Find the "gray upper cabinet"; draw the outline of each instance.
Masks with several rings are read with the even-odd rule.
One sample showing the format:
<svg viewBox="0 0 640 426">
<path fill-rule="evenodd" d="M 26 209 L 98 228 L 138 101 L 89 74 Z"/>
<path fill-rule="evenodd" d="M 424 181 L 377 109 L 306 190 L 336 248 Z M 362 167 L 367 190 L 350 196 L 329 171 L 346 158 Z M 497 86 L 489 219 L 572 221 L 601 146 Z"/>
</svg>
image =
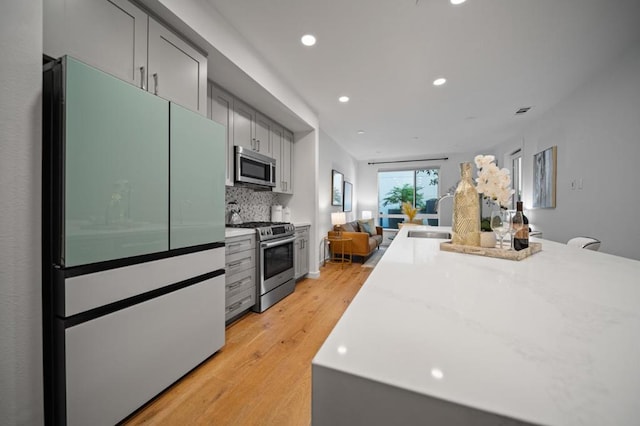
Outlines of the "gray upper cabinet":
<svg viewBox="0 0 640 426">
<path fill-rule="evenodd" d="M 210 92 L 209 97 L 210 104 L 209 108 L 210 114 L 210 118 L 220 124 L 225 128 L 225 185 L 229 186 L 233 186 L 234 182 L 234 163 L 233 140 L 233 98 L 230 94 L 218 87 L 210 83 L 209 88 Z"/>
<path fill-rule="evenodd" d="M 276 160 L 277 178 L 276 185 L 273 189 L 274 192 L 289 194 L 293 194 L 291 179 L 292 163 L 292 159 L 293 137 L 292 133 L 275 124 L 271 128 L 271 143 L 273 152 L 273 156 Z"/>
<path fill-rule="evenodd" d="M 149 18 L 148 67 L 148 90 L 155 94 L 205 116 L 207 115 L 206 99 L 207 89 L 207 58 L 201 54 L 170 31 L 151 18 Z"/>
<path fill-rule="evenodd" d="M 256 113 L 254 109 L 249 106 L 238 99 L 234 99 L 233 104 L 234 113 L 233 120 L 233 140 L 235 145 L 241 146 L 252 150 L 257 151 L 255 128 Z"/>
<path fill-rule="evenodd" d="M 271 128 L 273 125 L 271 121 L 266 117 L 259 113 L 256 113 L 255 130 L 256 147 L 256 151 L 268 156 L 273 156 L 273 151 L 271 143 Z"/>
<path fill-rule="evenodd" d="M 234 186 L 234 144 L 263 154 L 276 159 L 276 185 L 273 189 L 274 192 L 289 194 L 293 194 L 292 173 L 293 134 L 247 104 L 215 85 L 211 82 L 209 97 L 211 119 L 223 125 L 227 129 L 226 176 L 225 182 L 227 186 Z"/>
<path fill-rule="evenodd" d="M 56 58 L 69 55 L 125 81 L 206 116 L 206 92 L 207 58 L 147 15 L 143 10 L 126 0 L 45 0 L 43 4 L 43 26 L 44 30 L 43 45 L 45 54 Z"/>
<path fill-rule="evenodd" d="M 45 0 L 43 4 L 43 21 L 44 29 L 43 46 L 45 54 L 57 58 L 67 54 L 77 58 L 88 64 L 139 87 L 146 81 L 147 51 L 147 33 L 148 15 L 126 0 Z"/>
<path fill-rule="evenodd" d="M 280 172 L 283 188 L 282 192 L 288 194 L 293 194 L 292 174 L 293 160 L 293 134 L 286 130 L 283 133 L 283 137 L 281 147 L 281 153 Z"/>
<path fill-rule="evenodd" d="M 272 190 L 279 193 L 283 192 L 284 188 L 283 182 L 281 178 L 281 170 L 282 164 L 281 151 L 281 147 L 283 136 L 283 128 L 279 126 L 274 124 L 271 128 L 271 134 L 272 156 L 276 161 L 276 186 Z"/>
</svg>

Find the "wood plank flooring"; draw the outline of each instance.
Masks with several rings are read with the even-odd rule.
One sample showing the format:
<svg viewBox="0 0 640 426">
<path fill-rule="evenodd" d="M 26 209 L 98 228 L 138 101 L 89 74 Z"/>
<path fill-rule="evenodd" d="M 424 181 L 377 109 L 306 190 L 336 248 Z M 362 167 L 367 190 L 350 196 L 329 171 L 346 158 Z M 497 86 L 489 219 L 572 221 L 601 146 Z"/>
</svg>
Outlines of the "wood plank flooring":
<svg viewBox="0 0 640 426">
<path fill-rule="evenodd" d="M 226 329 L 226 345 L 216 354 L 129 418 L 124 424 L 131 425 L 309 425 L 311 416 L 311 362 L 318 350 L 372 270 L 357 264 L 343 266 L 328 264 L 321 268 L 321 277 L 317 279 L 305 279 L 297 283 L 295 292 L 262 314 L 249 313 Z"/>
</svg>

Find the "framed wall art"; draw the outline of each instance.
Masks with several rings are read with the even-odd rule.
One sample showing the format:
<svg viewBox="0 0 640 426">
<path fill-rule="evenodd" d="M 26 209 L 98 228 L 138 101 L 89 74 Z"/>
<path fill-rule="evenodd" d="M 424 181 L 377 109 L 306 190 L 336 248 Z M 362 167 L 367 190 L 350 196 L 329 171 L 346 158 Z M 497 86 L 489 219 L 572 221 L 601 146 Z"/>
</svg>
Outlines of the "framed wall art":
<svg viewBox="0 0 640 426">
<path fill-rule="evenodd" d="M 343 174 L 335 170 L 332 170 L 332 192 L 331 196 L 332 198 L 331 206 L 343 206 Z"/>
<path fill-rule="evenodd" d="M 533 174 L 533 193 L 532 208 L 556 208 L 556 190 L 557 168 L 557 146 L 553 146 L 534 155 Z"/>
<path fill-rule="evenodd" d="M 343 204 L 343 211 L 346 212 L 351 212 L 352 210 L 352 184 L 346 181 L 344 182 L 343 199 L 344 197 Z"/>
</svg>

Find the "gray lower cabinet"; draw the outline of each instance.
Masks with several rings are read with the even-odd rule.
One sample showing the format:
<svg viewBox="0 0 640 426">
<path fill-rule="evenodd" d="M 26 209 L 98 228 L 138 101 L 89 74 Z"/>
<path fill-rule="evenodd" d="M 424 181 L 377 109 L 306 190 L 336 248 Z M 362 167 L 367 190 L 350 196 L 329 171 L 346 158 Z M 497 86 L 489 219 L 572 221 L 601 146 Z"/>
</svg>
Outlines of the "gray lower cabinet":
<svg viewBox="0 0 640 426">
<path fill-rule="evenodd" d="M 256 275 L 257 271 L 256 266 L 256 251 L 255 234 L 227 238 L 225 241 L 226 251 L 225 264 L 225 321 L 228 323 L 255 305 L 256 301 Z"/>
<path fill-rule="evenodd" d="M 309 251 L 308 247 L 310 226 L 299 226 L 301 227 L 296 227 L 295 234 L 296 239 L 294 245 L 295 249 L 294 258 L 295 259 L 294 274 L 295 279 L 298 279 L 309 273 Z"/>
<path fill-rule="evenodd" d="M 45 0 L 43 4 L 43 53 L 55 58 L 69 55 L 105 72 L 205 116 L 207 115 L 207 57 L 151 17 L 141 9 L 127 0 Z"/>
</svg>

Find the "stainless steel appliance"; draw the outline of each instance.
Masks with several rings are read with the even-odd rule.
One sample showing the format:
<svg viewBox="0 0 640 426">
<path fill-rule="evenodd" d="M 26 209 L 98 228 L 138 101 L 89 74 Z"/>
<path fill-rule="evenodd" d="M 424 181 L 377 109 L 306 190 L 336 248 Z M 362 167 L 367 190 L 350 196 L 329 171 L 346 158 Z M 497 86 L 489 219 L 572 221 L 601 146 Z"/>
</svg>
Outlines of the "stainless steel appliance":
<svg viewBox="0 0 640 426">
<path fill-rule="evenodd" d="M 276 160 L 272 158 L 250 150 L 241 146 L 235 146 L 235 181 L 237 182 L 268 187 L 276 187 Z"/>
<path fill-rule="evenodd" d="M 230 227 L 255 228 L 258 242 L 257 247 L 257 274 L 258 278 L 256 304 L 252 310 L 258 312 L 263 312 L 294 291 L 295 286 L 294 271 L 294 255 L 295 227 L 289 223 L 255 222 L 248 222 Z"/>
</svg>

